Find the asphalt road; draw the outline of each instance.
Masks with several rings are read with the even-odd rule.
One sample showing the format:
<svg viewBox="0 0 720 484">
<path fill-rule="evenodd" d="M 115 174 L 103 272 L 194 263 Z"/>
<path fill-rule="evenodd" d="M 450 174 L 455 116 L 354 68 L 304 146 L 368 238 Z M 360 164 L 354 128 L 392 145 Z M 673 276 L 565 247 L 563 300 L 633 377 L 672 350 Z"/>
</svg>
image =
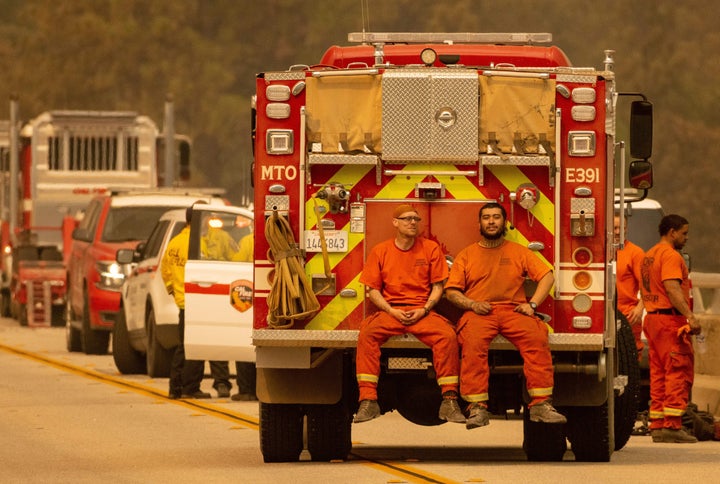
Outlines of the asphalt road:
<svg viewBox="0 0 720 484">
<path fill-rule="evenodd" d="M 63 328 L 26 328 L 7 318 L 0 321 L 0 483 L 168 482 L 319 483 L 401 483 L 405 482 L 460 483 L 478 482 L 499 483 L 611 483 L 715 482 L 720 456 L 720 442 L 701 442 L 697 444 L 653 444 L 648 436 L 633 436 L 625 448 L 613 454 L 611 463 L 576 463 L 570 450 L 562 463 L 528 463 L 522 450 L 522 420 L 494 418 L 488 427 L 467 431 L 462 425 L 448 424 L 436 427 L 419 427 L 392 412 L 373 421 L 354 426 L 352 455 L 346 462 L 312 463 L 303 452 L 300 463 L 264 464 L 258 443 L 258 404 L 214 398 L 209 400 L 167 400 L 167 379 L 151 379 L 144 375 L 119 375 L 111 357 L 66 352 Z M 205 379 L 203 389 L 211 392 L 211 380 Z"/>
</svg>

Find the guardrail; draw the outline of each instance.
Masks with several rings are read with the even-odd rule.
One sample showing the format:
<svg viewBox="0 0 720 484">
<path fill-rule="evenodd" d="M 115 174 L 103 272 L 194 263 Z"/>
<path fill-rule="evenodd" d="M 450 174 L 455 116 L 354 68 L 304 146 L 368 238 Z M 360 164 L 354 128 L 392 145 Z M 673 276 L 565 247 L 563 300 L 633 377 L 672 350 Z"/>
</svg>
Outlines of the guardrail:
<svg viewBox="0 0 720 484">
<path fill-rule="evenodd" d="M 691 272 L 690 277 L 692 284 L 693 310 L 695 313 L 720 314 L 720 273 Z"/>
</svg>

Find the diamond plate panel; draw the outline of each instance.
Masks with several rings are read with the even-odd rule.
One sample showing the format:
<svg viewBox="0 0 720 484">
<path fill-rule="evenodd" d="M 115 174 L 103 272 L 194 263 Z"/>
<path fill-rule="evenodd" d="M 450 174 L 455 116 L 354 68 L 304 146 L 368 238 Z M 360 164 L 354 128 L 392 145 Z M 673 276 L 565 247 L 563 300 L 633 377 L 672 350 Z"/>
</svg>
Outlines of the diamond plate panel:
<svg viewBox="0 0 720 484">
<path fill-rule="evenodd" d="M 358 330 L 289 330 L 265 329 L 253 331 L 252 339 L 255 346 L 270 346 L 291 347 L 310 346 L 330 348 L 355 347 L 357 343 Z M 600 333 L 586 334 L 572 334 L 554 333 L 548 335 L 551 351 L 601 351 L 603 347 L 603 341 L 604 335 Z M 388 348 L 422 348 L 426 347 L 410 333 L 398 336 L 391 337 L 384 346 Z M 512 350 L 516 348 L 503 336 L 497 336 L 493 341 L 490 348 L 494 350 Z"/>
<path fill-rule="evenodd" d="M 265 212 L 271 212 L 276 209 L 278 212 L 289 211 L 289 196 L 285 195 L 267 195 L 265 199 Z"/>
<path fill-rule="evenodd" d="M 591 198 L 571 198 L 571 213 L 577 214 L 582 212 L 586 214 L 595 214 L 595 200 Z"/>
<path fill-rule="evenodd" d="M 476 71 L 454 71 L 446 69 L 400 69 L 384 73 L 382 84 L 382 115 L 383 159 L 390 161 L 405 162 L 428 161 L 440 161 L 453 162 L 476 161 L 478 157 L 478 84 Z"/>
<path fill-rule="evenodd" d="M 268 81 L 299 80 L 305 80 L 305 71 L 279 71 L 277 72 L 269 72 L 265 73 L 265 79 Z"/>
</svg>

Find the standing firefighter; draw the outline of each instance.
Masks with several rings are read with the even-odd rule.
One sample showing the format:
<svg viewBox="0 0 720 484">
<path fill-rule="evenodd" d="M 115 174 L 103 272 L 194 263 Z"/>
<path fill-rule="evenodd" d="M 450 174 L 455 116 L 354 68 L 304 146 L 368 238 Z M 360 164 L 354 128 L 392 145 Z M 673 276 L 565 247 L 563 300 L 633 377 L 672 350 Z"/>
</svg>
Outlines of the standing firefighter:
<svg viewBox="0 0 720 484">
<path fill-rule="evenodd" d="M 689 334 L 700 334 L 701 328 L 689 306 L 689 279 L 687 265 L 679 252 L 688 240 L 689 222 L 682 216 L 671 214 L 662 218 L 659 227 L 660 241 L 646 253 L 642 270 L 642 295 L 647 314 L 645 321 L 645 330 L 649 344 L 650 390 L 651 400 L 649 414 L 650 426 L 653 442 L 676 443 L 696 443 L 697 439 L 682 430 L 682 416 L 688 404 L 690 391 L 694 380 L 694 353 Z"/>
</svg>

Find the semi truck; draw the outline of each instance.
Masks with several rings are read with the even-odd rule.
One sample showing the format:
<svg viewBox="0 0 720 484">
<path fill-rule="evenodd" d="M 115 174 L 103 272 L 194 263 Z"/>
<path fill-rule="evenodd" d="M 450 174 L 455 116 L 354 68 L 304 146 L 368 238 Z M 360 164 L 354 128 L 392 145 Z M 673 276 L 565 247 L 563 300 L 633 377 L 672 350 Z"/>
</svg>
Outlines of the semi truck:
<svg viewBox="0 0 720 484">
<path fill-rule="evenodd" d="M 296 461 L 305 448 L 313 460 L 345 459 L 351 449 L 352 416 L 358 405 L 354 363 L 358 332 L 362 320 L 376 311 L 359 279 L 366 256 L 374 245 L 393 236 L 390 214 L 399 203 L 411 203 L 422 217 L 422 235 L 439 243 L 449 264 L 461 249 L 478 240 L 477 210 L 486 202 L 498 202 L 508 211 L 508 238 L 529 248 L 553 271 L 556 282 L 550 296 L 538 309 L 552 329 L 549 336 L 555 375 L 554 406 L 567 417 L 567 425 L 551 425 L 529 421 L 522 360 L 514 346 L 500 335 L 491 343 L 489 409 L 495 416 L 513 412 L 523 416 L 525 454 L 532 461 L 560 461 L 569 447 L 577 461 L 606 461 L 628 441 L 636 419 L 639 372 L 632 332 L 615 314 L 613 215 L 615 185 L 647 190 L 652 186 L 652 104 L 642 94 L 622 91 L 614 69 L 615 51 L 606 50 L 598 67 L 574 66 L 549 33 L 435 33 L 363 32 L 348 34 L 348 46 L 331 46 L 317 63 L 257 74 L 253 103 L 255 247 L 253 302 L 261 449 L 265 462 Z M 396 411 L 418 425 L 441 425 L 437 412 L 441 397 L 434 375 L 431 352 L 413 336 L 392 337 L 382 348 L 378 401 L 382 412 Z M 444 299 L 436 309 L 454 323 L 459 311 Z M 618 135 L 618 125 L 628 126 L 629 147 Z M 468 439 L 483 439 L 479 432 Z"/>
</svg>

